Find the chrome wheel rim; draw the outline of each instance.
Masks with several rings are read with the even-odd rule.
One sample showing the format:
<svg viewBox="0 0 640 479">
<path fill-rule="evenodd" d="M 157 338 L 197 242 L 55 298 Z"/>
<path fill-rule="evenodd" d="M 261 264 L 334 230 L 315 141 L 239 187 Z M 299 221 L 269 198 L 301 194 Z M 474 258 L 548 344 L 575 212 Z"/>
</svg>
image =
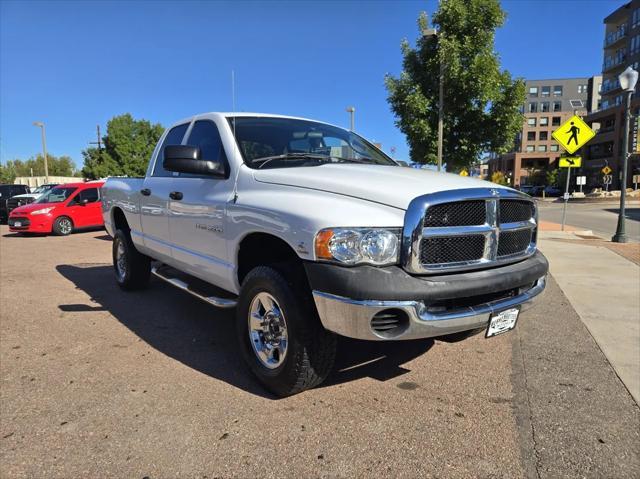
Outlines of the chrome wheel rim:
<svg viewBox="0 0 640 479">
<path fill-rule="evenodd" d="M 67 234 L 71 233 L 72 229 L 72 225 L 70 220 L 66 218 L 63 218 L 59 220 L 59 224 L 60 232 L 66 235 Z"/>
<path fill-rule="evenodd" d="M 126 254 L 124 246 L 122 241 L 118 241 L 116 251 L 116 270 L 118 278 L 121 282 L 125 279 L 127 271 Z"/>
<path fill-rule="evenodd" d="M 273 296 L 265 292 L 261 292 L 256 295 L 252 301 L 249 309 L 248 320 L 249 337 L 254 353 L 262 365 L 270 369 L 274 369 L 280 366 L 285 360 L 288 348 L 288 332 L 285 318 L 282 310 Z"/>
</svg>

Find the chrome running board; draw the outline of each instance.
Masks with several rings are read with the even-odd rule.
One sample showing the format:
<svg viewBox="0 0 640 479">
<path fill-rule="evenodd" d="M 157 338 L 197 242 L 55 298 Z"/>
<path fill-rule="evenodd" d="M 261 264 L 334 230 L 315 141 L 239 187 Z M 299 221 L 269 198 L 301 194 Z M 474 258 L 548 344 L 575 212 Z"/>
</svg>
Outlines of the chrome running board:
<svg viewBox="0 0 640 479">
<path fill-rule="evenodd" d="M 176 277 L 170 273 L 178 273 L 182 276 L 186 276 L 185 274 L 164 265 L 152 267 L 151 271 L 153 275 L 181 290 L 182 290 L 211 305 L 220 308 L 233 308 L 237 305 L 237 301 L 232 298 L 227 298 L 211 295 L 203 291 L 199 291 L 188 283 L 183 280 Z M 205 283 L 195 278 L 197 282 Z"/>
</svg>

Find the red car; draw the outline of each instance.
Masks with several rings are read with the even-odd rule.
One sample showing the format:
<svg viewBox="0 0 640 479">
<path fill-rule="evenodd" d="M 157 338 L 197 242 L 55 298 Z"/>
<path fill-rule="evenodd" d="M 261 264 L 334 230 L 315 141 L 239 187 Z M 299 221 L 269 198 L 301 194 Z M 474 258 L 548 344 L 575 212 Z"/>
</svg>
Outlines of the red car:
<svg viewBox="0 0 640 479">
<path fill-rule="evenodd" d="M 103 225 L 102 209 L 100 189 L 105 181 L 93 181 L 89 182 L 62 184 L 50 190 L 33 203 L 19 207 L 11 211 L 8 222 L 10 231 L 17 232 L 42 233 L 53 233 L 57 235 L 67 235 L 77 229 L 99 226 Z"/>
</svg>

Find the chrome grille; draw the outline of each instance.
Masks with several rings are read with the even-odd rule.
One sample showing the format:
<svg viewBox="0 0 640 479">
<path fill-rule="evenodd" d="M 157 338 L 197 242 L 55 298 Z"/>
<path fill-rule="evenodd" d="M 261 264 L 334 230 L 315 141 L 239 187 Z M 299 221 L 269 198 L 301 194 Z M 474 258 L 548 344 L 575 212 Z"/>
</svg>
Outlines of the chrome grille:
<svg viewBox="0 0 640 479">
<path fill-rule="evenodd" d="M 421 263 L 427 265 L 445 263 L 452 263 L 466 261 L 480 260 L 484 256 L 485 240 L 485 235 L 470 235 L 468 236 L 455 236 L 432 238 L 423 238 L 420 245 L 420 255 Z"/>
<path fill-rule="evenodd" d="M 468 226 L 484 224 L 486 219 L 486 202 L 482 200 L 473 201 L 445 203 L 435 205 L 429 208 L 426 213 L 424 223 L 424 227 Z"/>
<path fill-rule="evenodd" d="M 518 260 L 531 255 L 535 252 L 535 237 L 537 220 L 535 204 L 524 194 L 503 188 L 480 188 L 465 190 L 442 192 L 420 197 L 412 201 L 406 213 L 402 247 L 403 267 L 415 274 L 445 271 L 475 269 Z"/>
<path fill-rule="evenodd" d="M 500 257 L 523 253 L 531 242 L 532 234 L 532 229 L 522 229 L 520 230 L 502 232 L 499 237 L 497 256 Z"/>
</svg>

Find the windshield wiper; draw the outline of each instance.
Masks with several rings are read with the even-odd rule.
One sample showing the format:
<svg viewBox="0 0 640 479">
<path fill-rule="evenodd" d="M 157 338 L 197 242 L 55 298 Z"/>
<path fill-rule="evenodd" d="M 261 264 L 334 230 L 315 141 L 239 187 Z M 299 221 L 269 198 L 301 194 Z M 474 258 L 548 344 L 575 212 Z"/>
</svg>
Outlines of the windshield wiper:
<svg viewBox="0 0 640 479">
<path fill-rule="evenodd" d="M 310 153 L 287 153 L 279 155 L 263 157 L 252 160 L 252 164 L 260 163 L 257 169 L 260 169 L 270 162 L 276 160 L 286 160 L 309 159 L 313 159 L 320 160 L 331 161 L 331 157 L 326 155 Z"/>
</svg>

